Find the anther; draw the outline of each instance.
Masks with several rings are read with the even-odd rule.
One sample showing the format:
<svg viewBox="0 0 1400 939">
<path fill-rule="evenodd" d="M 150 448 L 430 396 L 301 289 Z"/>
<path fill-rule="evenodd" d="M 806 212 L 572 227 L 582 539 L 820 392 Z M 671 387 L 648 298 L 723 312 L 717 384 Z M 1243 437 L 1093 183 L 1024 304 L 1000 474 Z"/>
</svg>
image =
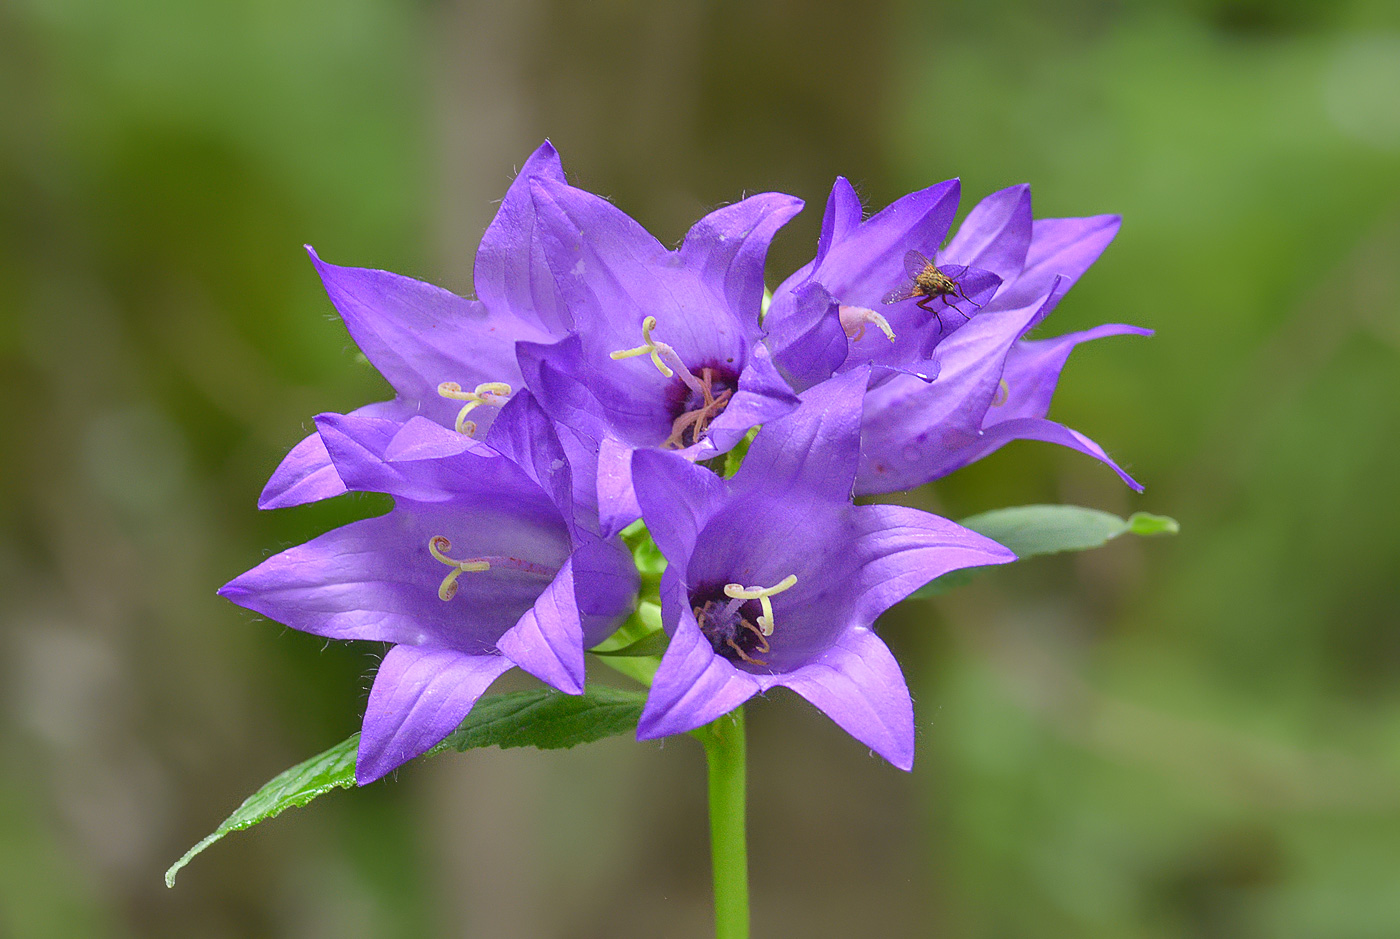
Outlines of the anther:
<svg viewBox="0 0 1400 939">
<path fill-rule="evenodd" d="M 1009 385 L 1005 379 L 1000 379 L 997 390 L 991 403 L 992 408 L 1004 405 L 1009 397 Z"/>
<path fill-rule="evenodd" d="M 453 568 L 441 582 L 438 593 L 441 600 L 448 601 L 454 597 L 458 588 L 457 578 L 463 573 L 487 571 L 492 566 L 488 560 L 474 558 L 459 560 L 447 556 L 444 552 L 451 549 L 451 541 L 444 536 L 438 535 L 429 539 L 429 551 L 436 560 Z"/>
<path fill-rule="evenodd" d="M 843 330 L 853 342 L 860 341 L 865 333 L 867 325 L 874 324 L 892 343 L 896 337 L 887 319 L 876 311 L 865 308 L 841 305 L 837 311 Z"/>
<path fill-rule="evenodd" d="M 467 419 L 466 415 L 476 408 L 483 405 L 500 406 L 512 393 L 511 385 L 503 382 L 485 382 L 477 385 L 473 391 L 464 391 L 457 382 L 446 381 L 439 384 L 437 391 L 441 397 L 453 400 L 458 400 L 467 402 L 458 413 L 455 423 L 456 432 L 469 436 L 473 436 L 477 428 L 476 423 Z"/>
<path fill-rule="evenodd" d="M 797 578 L 796 574 L 791 574 L 772 587 L 745 587 L 736 583 L 727 584 L 724 588 L 725 595 L 731 598 L 731 606 L 736 607 L 740 604 L 732 602 L 759 599 L 763 612 L 757 619 L 758 628 L 763 637 L 772 636 L 774 629 L 773 609 L 770 597 L 787 590 L 796 584 Z"/>
</svg>

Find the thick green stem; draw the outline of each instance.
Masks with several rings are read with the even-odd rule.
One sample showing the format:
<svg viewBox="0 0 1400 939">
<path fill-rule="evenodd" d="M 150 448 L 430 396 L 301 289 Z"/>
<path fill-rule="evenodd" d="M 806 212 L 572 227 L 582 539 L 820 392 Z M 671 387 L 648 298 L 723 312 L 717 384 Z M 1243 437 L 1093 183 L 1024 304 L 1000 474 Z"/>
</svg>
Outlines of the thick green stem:
<svg viewBox="0 0 1400 939">
<path fill-rule="evenodd" d="M 744 713 L 741 707 L 694 732 L 704 746 L 707 762 L 715 911 L 716 939 L 748 939 L 750 933 L 746 833 L 746 746 Z"/>
</svg>

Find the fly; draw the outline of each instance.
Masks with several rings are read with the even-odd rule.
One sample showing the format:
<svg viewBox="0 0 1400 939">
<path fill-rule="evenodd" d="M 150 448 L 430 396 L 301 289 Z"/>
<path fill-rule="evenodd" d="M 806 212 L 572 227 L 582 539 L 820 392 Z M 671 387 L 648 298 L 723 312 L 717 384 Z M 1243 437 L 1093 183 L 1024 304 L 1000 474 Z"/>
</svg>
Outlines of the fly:
<svg viewBox="0 0 1400 939">
<path fill-rule="evenodd" d="M 916 306 L 938 318 L 940 332 L 942 331 L 941 314 L 928 305 L 936 299 L 943 299 L 947 307 L 962 315 L 965 321 L 970 320 L 971 314 L 965 313 L 946 297 L 958 297 L 970 303 L 959 282 L 918 251 L 910 249 L 905 255 L 904 264 L 910 281 L 885 296 L 882 301 L 888 305 L 919 296 Z M 960 278 L 968 269 L 960 265 L 952 265 L 947 269 Z"/>
</svg>

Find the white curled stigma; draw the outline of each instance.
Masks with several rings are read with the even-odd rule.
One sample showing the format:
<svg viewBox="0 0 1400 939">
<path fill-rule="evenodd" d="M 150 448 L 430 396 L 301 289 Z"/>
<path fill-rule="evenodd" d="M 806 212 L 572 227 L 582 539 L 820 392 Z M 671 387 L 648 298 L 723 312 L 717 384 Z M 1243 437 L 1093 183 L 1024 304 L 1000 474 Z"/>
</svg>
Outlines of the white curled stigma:
<svg viewBox="0 0 1400 939">
<path fill-rule="evenodd" d="M 873 324 L 893 343 L 896 337 L 887 319 L 876 311 L 865 308 L 841 305 L 837 310 L 843 330 L 853 343 L 863 339 L 867 326 Z"/>
<path fill-rule="evenodd" d="M 457 382 L 446 381 L 439 384 L 437 391 L 440 396 L 447 399 L 467 402 L 459 411 L 454 425 L 457 432 L 470 437 L 476 432 L 477 426 L 475 422 L 467 419 L 467 415 L 476 408 L 485 405 L 500 407 L 512 393 L 511 385 L 503 382 L 485 382 L 477 385 L 473 391 L 464 391 Z"/>
<path fill-rule="evenodd" d="M 762 612 L 757 619 L 757 624 L 764 637 L 772 636 L 775 625 L 771 597 L 789 589 L 797 583 L 797 575 L 791 574 L 772 587 L 745 587 L 736 583 L 727 584 L 724 588 L 725 595 L 731 598 L 731 603 L 726 607 L 725 615 L 732 615 L 743 602 L 756 599 L 760 601 Z"/>
</svg>

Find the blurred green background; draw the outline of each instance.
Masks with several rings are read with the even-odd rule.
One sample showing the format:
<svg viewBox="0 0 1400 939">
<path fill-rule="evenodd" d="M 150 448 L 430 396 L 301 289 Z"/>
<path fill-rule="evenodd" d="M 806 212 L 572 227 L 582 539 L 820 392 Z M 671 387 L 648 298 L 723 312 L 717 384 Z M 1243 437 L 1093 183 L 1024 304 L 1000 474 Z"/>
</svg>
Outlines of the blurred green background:
<svg viewBox="0 0 1400 939">
<path fill-rule="evenodd" d="M 262 482 L 315 415 L 387 396 L 339 326 L 300 245 L 338 263 L 389 268 L 468 293 L 474 245 L 519 162 L 548 135 L 576 183 L 607 195 L 670 244 L 707 208 L 770 187 L 809 201 L 772 250 L 770 284 L 810 256 L 831 178 L 847 174 L 874 210 L 909 190 L 960 174 L 967 200 L 1029 180 L 1039 216 L 1123 213 L 1123 233 L 1043 328 L 1046 335 L 1124 320 L 1159 332 L 1087 345 L 1072 360 L 1051 414 L 1098 439 L 1148 485 L 1137 497 L 1094 461 L 1041 444 L 1019 443 L 918 495 L 951 516 L 1044 500 L 1176 515 L 1183 534 L 1019 565 L 938 600 L 905 606 L 882 622 L 915 690 L 921 749 L 912 775 L 890 769 L 790 694 L 751 707 L 751 847 L 757 936 L 1135 937 L 1392 937 L 1400 935 L 1400 40 L 1400 9 L 1390 0 L 1131 0 L 597 3 L 370 0 L 9 0 L 0 7 L 0 493 L 0 935 L 9 937 L 438 936 L 528 937 L 705 936 L 710 917 L 702 758 L 690 740 L 640 745 L 624 739 L 562 753 L 480 751 L 408 767 L 387 783 L 329 798 L 218 845 L 165 890 L 161 871 L 263 781 L 356 730 L 377 650 L 316 640 L 249 615 L 215 598 L 214 588 L 271 553 L 381 506 L 355 497 L 268 514 L 253 507 Z"/>
</svg>

